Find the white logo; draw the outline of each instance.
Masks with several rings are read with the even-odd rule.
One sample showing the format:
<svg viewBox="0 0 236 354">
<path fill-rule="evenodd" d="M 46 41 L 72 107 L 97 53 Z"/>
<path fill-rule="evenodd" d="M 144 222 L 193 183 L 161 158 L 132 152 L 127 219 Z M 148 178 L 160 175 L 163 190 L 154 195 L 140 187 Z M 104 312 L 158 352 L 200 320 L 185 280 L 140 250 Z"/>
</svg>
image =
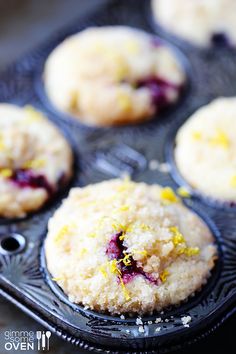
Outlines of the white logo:
<svg viewBox="0 0 236 354">
<path fill-rule="evenodd" d="M 5 343 L 4 348 L 8 351 L 12 350 L 19 351 L 24 351 L 37 349 L 39 350 L 48 351 L 49 349 L 49 340 L 51 336 L 51 332 L 49 331 L 36 331 L 36 334 L 32 331 L 13 331 L 9 330 L 4 332 L 5 339 Z"/>
<path fill-rule="evenodd" d="M 36 332 L 36 336 L 38 343 L 38 350 L 42 349 L 43 350 L 49 350 L 49 339 L 51 336 L 51 332 L 49 331 L 43 332 L 45 331 L 41 332 L 43 331 L 38 331 Z"/>
</svg>

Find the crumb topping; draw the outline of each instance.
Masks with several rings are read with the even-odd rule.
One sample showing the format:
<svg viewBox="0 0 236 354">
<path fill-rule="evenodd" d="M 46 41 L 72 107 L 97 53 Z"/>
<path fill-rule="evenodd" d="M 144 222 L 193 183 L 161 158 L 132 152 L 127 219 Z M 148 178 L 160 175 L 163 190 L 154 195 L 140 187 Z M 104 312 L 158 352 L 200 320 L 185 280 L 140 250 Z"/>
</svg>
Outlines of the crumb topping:
<svg viewBox="0 0 236 354">
<path fill-rule="evenodd" d="M 72 190 L 69 197 L 59 209 L 49 223 L 49 234 L 47 238 L 46 247 L 52 247 L 54 254 L 54 259 L 59 257 L 62 263 L 53 264 L 54 261 L 47 257 L 49 264 L 49 270 L 57 277 L 67 272 L 67 282 L 60 283 L 63 289 L 73 289 L 76 283 L 76 289 L 72 296 L 73 301 L 83 294 L 84 304 L 91 306 L 91 297 L 102 302 L 103 306 L 111 308 L 118 306 L 111 300 L 116 298 L 122 309 L 132 306 L 139 307 L 141 295 L 142 301 L 152 308 L 152 303 L 158 303 L 163 299 L 168 302 L 169 297 L 165 293 L 166 289 L 176 288 L 178 282 L 182 283 L 188 273 L 194 274 L 194 267 L 209 267 L 213 266 L 211 254 L 215 252 L 214 247 L 208 244 L 210 237 L 207 230 L 193 213 L 182 206 L 180 199 L 176 197 L 175 202 L 164 203 L 160 193 L 168 187 L 150 186 L 143 183 L 136 183 L 127 179 L 107 181 L 96 185 Z M 66 216 L 60 216 L 62 212 L 66 212 Z M 109 291 L 112 291 L 111 299 L 110 299 Z M 61 264 L 66 264 L 62 269 Z M 74 279 L 73 284 L 70 277 Z M 204 249 L 209 247 L 209 251 Z"/>
</svg>

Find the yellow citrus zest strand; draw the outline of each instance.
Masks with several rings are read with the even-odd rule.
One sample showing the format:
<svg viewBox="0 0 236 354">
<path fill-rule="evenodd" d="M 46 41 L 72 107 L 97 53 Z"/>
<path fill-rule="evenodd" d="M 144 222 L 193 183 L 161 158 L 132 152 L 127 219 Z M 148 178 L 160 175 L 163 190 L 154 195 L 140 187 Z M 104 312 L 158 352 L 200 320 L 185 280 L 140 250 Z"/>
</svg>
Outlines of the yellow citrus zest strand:
<svg viewBox="0 0 236 354">
<path fill-rule="evenodd" d="M 177 246 L 178 245 L 186 242 L 184 237 L 181 233 L 177 227 L 173 226 L 174 227 L 170 227 L 169 229 L 172 233 L 173 235 L 172 240 L 175 246 Z"/>
<path fill-rule="evenodd" d="M 23 166 L 23 168 L 30 169 L 37 169 L 41 168 L 45 166 L 45 160 L 43 159 L 33 159 L 35 160 L 30 160 L 25 162 Z"/>
<path fill-rule="evenodd" d="M 13 175 L 13 171 L 11 169 L 7 168 L 4 168 L 0 169 L 0 176 L 1 176 L 5 178 L 9 178 Z"/>
<path fill-rule="evenodd" d="M 2 137 L 0 135 L 0 151 L 1 151 L 5 150 L 6 146 L 5 145 Z"/>
<path fill-rule="evenodd" d="M 53 277 L 52 280 L 57 282 L 58 281 L 65 279 L 62 277 Z"/>
<path fill-rule="evenodd" d="M 173 190 L 169 187 L 165 187 L 161 189 L 160 196 L 162 200 L 168 203 L 174 203 L 178 202 L 178 199 L 176 195 Z"/>
<path fill-rule="evenodd" d="M 124 92 L 120 92 L 117 96 L 117 101 L 120 109 L 125 112 L 129 112 L 131 110 L 132 106 L 132 102 L 131 98 L 128 94 Z"/>
<path fill-rule="evenodd" d="M 178 247 L 177 249 L 178 256 L 183 254 L 189 257 L 191 257 L 199 254 L 200 253 L 200 249 L 197 247 L 187 247 L 185 238 L 176 226 L 174 226 L 169 228 L 169 229 L 173 234 L 172 241 L 175 247 Z M 181 246 L 179 247 L 177 246 Z"/>
<path fill-rule="evenodd" d="M 232 176 L 232 177 L 230 181 L 230 185 L 234 188 L 236 188 L 236 175 Z"/>
<path fill-rule="evenodd" d="M 129 210 L 129 206 L 128 205 L 124 205 L 120 207 L 119 210 L 120 211 L 128 211 Z"/>
<path fill-rule="evenodd" d="M 166 270 L 164 270 L 160 275 L 160 280 L 163 282 L 161 283 L 165 283 L 169 274 L 170 273 Z"/>
<path fill-rule="evenodd" d="M 224 148 L 228 148 L 230 144 L 230 142 L 229 138 L 226 133 L 222 130 L 221 129 L 217 129 L 215 136 L 209 139 L 209 143 L 214 146 L 220 146 Z"/>
<path fill-rule="evenodd" d="M 108 274 L 107 273 L 104 265 L 101 265 L 99 268 L 99 270 L 106 279 L 108 276 Z"/>
<path fill-rule="evenodd" d="M 197 131 L 194 131 L 192 134 L 193 138 L 196 140 L 201 140 L 202 139 L 202 135 L 201 132 Z"/>
<path fill-rule="evenodd" d="M 92 232 L 88 234 L 88 237 L 92 238 L 96 238 L 97 234 L 94 232 Z"/>
<path fill-rule="evenodd" d="M 123 293 L 127 302 L 128 300 L 129 302 L 130 298 L 131 298 L 127 289 L 125 286 L 125 285 L 120 275 L 119 278 L 122 288 Z"/>
<path fill-rule="evenodd" d="M 54 240 L 56 243 L 60 242 L 63 238 L 71 233 L 72 225 L 64 225 L 60 230 L 56 236 Z"/>
<path fill-rule="evenodd" d="M 179 187 L 177 190 L 178 195 L 184 198 L 188 198 L 192 196 L 191 195 L 188 190 L 187 188 L 186 190 L 186 188 L 182 186 L 183 187 Z"/>
<path fill-rule="evenodd" d="M 118 261 L 116 260 L 111 260 L 108 264 L 110 268 L 111 273 L 116 274 L 114 275 L 118 276 L 120 283 L 122 287 L 122 290 L 126 300 L 127 302 L 130 298 L 130 296 L 128 290 L 126 288 L 121 276 L 121 272 L 118 267 Z"/>
<path fill-rule="evenodd" d="M 26 114 L 25 117 L 24 121 L 30 123 L 30 122 L 42 120 L 42 114 L 36 110 L 32 106 L 28 105 L 24 107 L 24 110 Z"/>
</svg>

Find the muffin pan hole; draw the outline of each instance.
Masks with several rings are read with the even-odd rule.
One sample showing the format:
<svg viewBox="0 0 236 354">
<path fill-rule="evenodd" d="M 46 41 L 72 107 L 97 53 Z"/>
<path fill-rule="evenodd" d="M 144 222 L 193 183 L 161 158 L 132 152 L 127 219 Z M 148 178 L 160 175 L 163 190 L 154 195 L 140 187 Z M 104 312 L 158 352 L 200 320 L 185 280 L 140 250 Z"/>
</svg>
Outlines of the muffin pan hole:
<svg viewBox="0 0 236 354">
<path fill-rule="evenodd" d="M 0 235 L 0 253 L 4 255 L 12 255 L 17 254 L 23 251 L 26 245 L 26 241 L 24 236 L 21 235 L 16 233 L 11 233 L 13 234 L 4 234 Z"/>
</svg>

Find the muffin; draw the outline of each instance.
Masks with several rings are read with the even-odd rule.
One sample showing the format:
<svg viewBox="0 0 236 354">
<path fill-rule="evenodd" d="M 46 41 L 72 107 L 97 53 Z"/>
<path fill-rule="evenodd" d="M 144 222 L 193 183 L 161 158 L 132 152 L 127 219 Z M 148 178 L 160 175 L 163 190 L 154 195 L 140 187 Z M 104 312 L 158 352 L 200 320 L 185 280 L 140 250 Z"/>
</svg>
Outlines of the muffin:
<svg viewBox="0 0 236 354">
<path fill-rule="evenodd" d="M 0 217 L 14 218 L 23 217 L 30 212 L 35 211 L 42 207 L 48 199 L 52 197 L 57 191 L 67 183 L 71 176 L 72 172 L 72 151 L 65 139 L 55 127 L 39 112 L 30 107 L 21 108 L 10 104 L 0 104 L 0 192 L 1 196 L 0 201 Z"/>
<path fill-rule="evenodd" d="M 200 46 L 208 46 L 212 44 L 227 44 L 235 46 L 236 44 L 236 4 L 235 0 L 152 0 L 152 6 L 154 18 L 161 26 L 170 32 L 188 41 Z"/>
<path fill-rule="evenodd" d="M 68 296 L 71 302 L 81 304 L 95 311 L 117 314 L 127 313 L 132 314 L 150 314 L 155 310 L 160 310 L 170 305 L 178 304 L 199 289 L 206 281 L 214 264 L 217 252 L 211 232 L 198 216 L 184 207 L 171 189 L 167 187 L 163 188 L 158 185 L 151 186 L 144 183 L 137 183 L 127 180 L 117 180 L 103 182 L 85 187 L 72 189 L 68 197 L 49 221 L 48 232 L 45 243 L 45 250 L 47 266 L 53 278 Z"/>
<path fill-rule="evenodd" d="M 163 108 L 177 101 L 185 80 L 185 74 L 181 65 L 173 51 L 158 39 L 142 31 L 122 26 L 89 28 L 68 38 L 52 51 L 45 64 L 44 79 L 46 92 L 50 100 L 60 111 L 71 114 L 75 118 L 86 124 L 91 125 L 103 126 L 136 123 L 148 119 Z"/>
<path fill-rule="evenodd" d="M 218 98 L 211 103 L 197 110 L 178 131 L 176 139 L 175 158 L 177 166 L 181 174 L 192 187 L 207 196 L 220 201 L 232 202 L 236 202 L 236 141 L 235 137 L 236 125 L 236 98 Z"/>
</svg>

